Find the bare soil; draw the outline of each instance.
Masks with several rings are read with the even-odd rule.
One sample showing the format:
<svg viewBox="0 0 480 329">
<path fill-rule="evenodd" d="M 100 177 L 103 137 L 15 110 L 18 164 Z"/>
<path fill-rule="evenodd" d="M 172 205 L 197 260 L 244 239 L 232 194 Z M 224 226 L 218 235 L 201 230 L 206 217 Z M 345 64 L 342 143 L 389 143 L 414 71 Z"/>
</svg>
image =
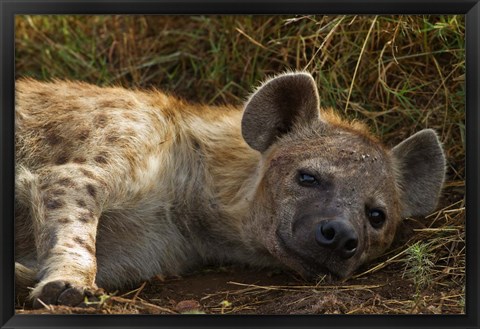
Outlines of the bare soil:
<svg viewBox="0 0 480 329">
<path fill-rule="evenodd" d="M 143 284 L 136 290 L 120 292 L 110 298 L 102 305 L 93 305 L 86 307 L 51 306 L 36 311 L 26 306 L 17 310 L 18 314 L 156 314 L 202 313 L 211 314 L 384 314 L 406 314 L 410 313 L 439 314 L 458 314 L 464 312 L 456 299 L 449 300 L 448 296 L 458 296 L 462 293 L 460 289 L 444 290 L 433 289 L 423 292 L 419 298 L 415 298 L 415 289 L 411 281 L 402 278 L 402 268 L 397 265 L 388 268 L 371 276 L 349 280 L 345 282 L 325 282 L 317 285 L 303 281 L 291 273 L 232 267 L 209 269 L 180 278 L 168 278 L 163 281 L 155 279 Z"/>
</svg>

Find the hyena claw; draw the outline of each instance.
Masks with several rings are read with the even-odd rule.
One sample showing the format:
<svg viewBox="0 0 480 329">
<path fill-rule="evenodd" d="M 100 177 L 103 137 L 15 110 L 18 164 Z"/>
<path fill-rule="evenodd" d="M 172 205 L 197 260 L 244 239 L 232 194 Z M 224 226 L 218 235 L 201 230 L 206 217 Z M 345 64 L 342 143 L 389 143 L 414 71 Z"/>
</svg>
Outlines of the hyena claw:
<svg viewBox="0 0 480 329">
<path fill-rule="evenodd" d="M 103 290 L 95 288 L 88 288 L 74 285 L 68 282 L 61 280 L 56 280 L 48 283 L 43 287 L 39 296 L 34 299 L 33 306 L 35 308 L 41 308 L 47 305 L 79 306 L 84 302 L 86 297 L 90 301 L 98 301 L 97 296 L 103 292 Z"/>
</svg>

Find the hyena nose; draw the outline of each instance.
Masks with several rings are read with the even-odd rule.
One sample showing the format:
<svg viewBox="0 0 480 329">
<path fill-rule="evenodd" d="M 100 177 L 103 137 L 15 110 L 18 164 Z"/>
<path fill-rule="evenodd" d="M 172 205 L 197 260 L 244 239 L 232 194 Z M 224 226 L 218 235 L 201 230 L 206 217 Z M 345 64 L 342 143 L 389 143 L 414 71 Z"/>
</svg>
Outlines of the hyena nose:
<svg viewBox="0 0 480 329">
<path fill-rule="evenodd" d="M 317 243 L 323 247 L 331 249 L 338 253 L 340 257 L 347 259 L 352 257 L 357 250 L 358 242 L 358 236 L 351 224 L 343 220 L 336 219 L 334 220 L 326 220 L 319 223 L 316 229 L 315 235 Z"/>
</svg>

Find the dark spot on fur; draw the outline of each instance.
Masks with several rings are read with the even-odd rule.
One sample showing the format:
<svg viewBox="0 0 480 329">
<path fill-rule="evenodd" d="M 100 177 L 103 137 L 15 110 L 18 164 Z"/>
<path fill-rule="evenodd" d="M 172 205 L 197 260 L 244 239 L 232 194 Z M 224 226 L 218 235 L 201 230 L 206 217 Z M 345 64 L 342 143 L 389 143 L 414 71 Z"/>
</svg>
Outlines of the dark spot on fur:
<svg viewBox="0 0 480 329">
<path fill-rule="evenodd" d="M 200 143 L 197 139 L 193 139 L 192 144 L 195 151 L 199 152 L 201 151 L 201 147 Z"/>
<path fill-rule="evenodd" d="M 77 157 L 73 159 L 74 164 L 75 163 L 82 164 L 86 162 L 86 159 L 83 157 Z"/>
<path fill-rule="evenodd" d="M 96 239 L 95 238 L 95 234 L 94 234 L 90 232 L 88 234 L 91 242 L 92 241 L 94 244 Z"/>
<path fill-rule="evenodd" d="M 60 223 L 65 224 L 71 223 L 71 220 L 68 218 L 65 217 L 63 218 L 58 219 L 59 224 Z"/>
<path fill-rule="evenodd" d="M 50 199 L 48 198 L 44 200 L 45 205 L 47 209 L 52 210 L 58 209 L 63 207 L 65 204 L 62 200 L 56 199 Z"/>
<path fill-rule="evenodd" d="M 83 200 L 79 199 L 78 201 L 77 199 L 77 205 L 82 208 L 85 208 L 86 206 L 86 202 Z"/>
<path fill-rule="evenodd" d="M 77 218 L 81 221 L 85 223 L 89 223 L 93 220 L 93 216 L 90 214 L 82 214 Z"/>
<path fill-rule="evenodd" d="M 73 240 L 78 244 L 83 245 L 85 244 L 85 242 L 82 238 L 78 237 L 75 237 Z"/>
<path fill-rule="evenodd" d="M 96 188 L 91 184 L 87 184 L 86 187 L 87 191 L 89 194 L 90 195 L 95 198 L 96 196 Z"/>
<path fill-rule="evenodd" d="M 119 139 L 119 137 L 117 135 L 113 134 L 109 134 L 107 137 L 107 142 L 112 143 L 116 143 Z"/>
<path fill-rule="evenodd" d="M 49 191 L 49 195 L 52 196 L 56 196 L 65 195 L 66 193 L 66 191 L 62 189 L 53 189 L 55 190 Z"/>
<path fill-rule="evenodd" d="M 94 160 L 98 163 L 102 164 L 106 164 L 107 163 L 107 159 L 106 154 L 107 153 L 103 152 L 98 155 L 94 157 Z"/>
<path fill-rule="evenodd" d="M 95 178 L 94 174 L 90 171 L 86 169 L 82 168 L 79 170 L 87 177 L 92 179 L 96 179 Z"/>
<path fill-rule="evenodd" d="M 86 243 L 85 248 L 90 254 L 95 255 L 95 250 L 91 245 L 87 244 Z"/>
<path fill-rule="evenodd" d="M 63 178 L 59 180 L 58 179 L 57 184 L 62 186 L 69 187 L 74 186 L 74 182 L 71 179 L 67 178 Z"/>
<path fill-rule="evenodd" d="M 74 240 L 76 243 L 85 249 L 91 254 L 95 254 L 95 250 L 94 249 L 90 244 L 86 243 L 83 239 L 79 237 L 75 237 Z"/>
<path fill-rule="evenodd" d="M 84 141 L 89 137 L 90 131 L 87 129 L 85 129 L 79 132 L 81 133 L 78 134 L 78 138 L 80 141 Z"/>
<path fill-rule="evenodd" d="M 108 118 L 105 114 L 98 114 L 95 118 L 94 120 L 96 127 L 100 128 L 104 128 L 107 124 Z"/>
<path fill-rule="evenodd" d="M 45 138 L 46 142 L 51 145 L 57 145 L 61 143 L 62 142 L 62 138 L 53 132 L 50 131 L 46 133 Z"/>
<path fill-rule="evenodd" d="M 63 154 L 61 155 L 56 159 L 55 164 L 57 165 L 61 165 L 67 163 L 69 158 L 66 154 Z"/>
<path fill-rule="evenodd" d="M 67 242 L 68 243 L 64 243 L 63 246 L 70 249 L 73 249 L 75 247 L 73 245 Z"/>
<path fill-rule="evenodd" d="M 83 255 L 77 252 L 70 252 L 69 250 L 69 255 L 74 259 L 82 259 L 85 257 L 81 256 Z"/>
</svg>

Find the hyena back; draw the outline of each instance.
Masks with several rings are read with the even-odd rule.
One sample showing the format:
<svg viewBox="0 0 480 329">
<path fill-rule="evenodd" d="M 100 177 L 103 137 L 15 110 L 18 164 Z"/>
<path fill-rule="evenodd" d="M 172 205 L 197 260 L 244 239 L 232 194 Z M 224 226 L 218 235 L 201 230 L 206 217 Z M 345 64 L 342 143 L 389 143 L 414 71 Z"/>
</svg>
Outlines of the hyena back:
<svg viewBox="0 0 480 329">
<path fill-rule="evenodd" d="M 16 194 L 15 242 L 17 290 L 34 284 L 30 296 L 36 303 L 76 305 L 100 287 L 110 290 L 137 283 L 158 274 L 175 276 L 203 263 L 222 262 L 288 267 L 309 278 L 324 272 L 346 278 L 362 264 L 382 254 L 391 244 L 397 227 L 403 217 L 426 214 L 435 208 L 444 177 L 445 158 L 436 134 L 428 129 L 415 134 L 390 150 L 370 135 L 363 125 L 340 120 L 331 110 L 320 110 L 317 90 L 311 75 L 302 72 L 284 74 L 269 80 L 254 92 L 242 109 L 234 107 L 215 107 L 190 104 L 157 91 L 133 91 L 120 88 L 103 88 L 83 83 L 59 81 L 44 83 L 26 79 L 17 82 L 16 103 Z"/>
</svg>

